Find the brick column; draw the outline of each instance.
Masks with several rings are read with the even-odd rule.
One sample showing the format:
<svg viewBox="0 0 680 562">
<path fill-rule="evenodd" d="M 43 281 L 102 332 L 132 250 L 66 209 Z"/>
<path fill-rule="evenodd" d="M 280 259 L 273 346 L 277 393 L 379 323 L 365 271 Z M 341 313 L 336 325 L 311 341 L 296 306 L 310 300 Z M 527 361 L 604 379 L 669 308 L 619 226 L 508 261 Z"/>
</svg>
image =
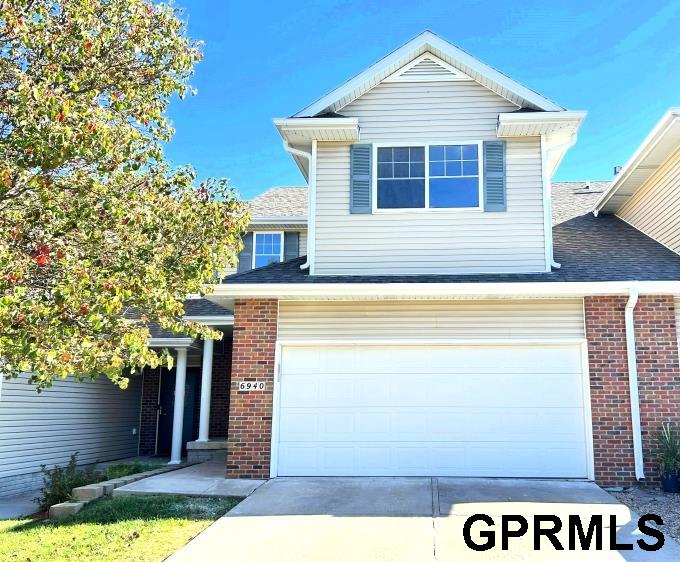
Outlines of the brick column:
<svg viewBox="0 0 680 562">
<path fill-rule="evenodd" d="M 606 486 L 616 486 L 629 485 L 635 480 L 627 357 L 626 356 L 626 339 L 624 314 L 627 297 L 586 297 L 584 304 L 586 331 L 588 343 L 595 477 L 596 483 Z"/>
<path fill-rule="evenodd" d="M 276 299 L 241 299 L 235 301 L 232 361 L 227 460 L 227 478 L 269 478 L 271 452 L 272 408 L 278 304 Z M 238 391 L 238 384 L 243 381 L 264 382 L 266 386 L 265 391 Z"/>
<path fill-rule="evenodd" d="M 662 423 L 671 421 L 678 424 L 680 420 L 680 369 L 674 299 L 669 296 L 641 296 L 635 312 L 635 323 L 641 420 L 645 475 L 647 481 L 658 482 L 658 467 L 655 457 L 656 439 Z"/>
<path fill-rule="evenodd" d="M 596 482 L 606 486 L 628 486 L 635 483 L 634 460 L 624 313 L 627 297 L 587 297 L 585 301 L 585 317 L 588 342 Z M 653 482 L 658 479 L 658 470 L 655 458 L 656 436 L 663 421 L 680 422 L 680 371 L 676 322 L 673 298 L 665 296 L 641 296 L 634 312 L 642 436 L 646 479 Z"/>
</svg>

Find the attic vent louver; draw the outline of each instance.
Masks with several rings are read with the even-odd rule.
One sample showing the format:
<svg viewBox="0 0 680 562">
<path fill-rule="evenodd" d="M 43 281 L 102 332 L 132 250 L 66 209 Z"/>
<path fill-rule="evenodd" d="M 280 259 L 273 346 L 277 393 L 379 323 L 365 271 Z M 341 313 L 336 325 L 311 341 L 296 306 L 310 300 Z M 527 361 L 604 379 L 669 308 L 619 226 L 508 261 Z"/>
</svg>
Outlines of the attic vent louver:
<svg viewBox="0 0 680 562">
<path fill-rule="evenodd" d="M 395 73 L 387 78 L 384 82 L 412 82 L 445 81 L 472 80 L 471 78 L 437 57 L 428 53 L 426 53 L 403 67 Z"/>
</svg>

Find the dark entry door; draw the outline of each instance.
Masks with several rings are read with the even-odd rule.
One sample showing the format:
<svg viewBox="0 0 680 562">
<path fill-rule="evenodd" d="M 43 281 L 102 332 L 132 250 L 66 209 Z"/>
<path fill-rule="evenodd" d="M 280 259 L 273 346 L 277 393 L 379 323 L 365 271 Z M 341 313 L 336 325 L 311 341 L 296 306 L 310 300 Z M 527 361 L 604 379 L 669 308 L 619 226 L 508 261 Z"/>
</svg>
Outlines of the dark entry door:
<svg viewBox="0 0 680 562">
<path fill-rule="evenodd" d="M 171 452 L 174 408 L 174 398 L 176 373 L 174 369 L 170 371 L 164 371 L 161 380 L 160 403 L 160 412 L 158 426 L 158 441 L 157 454 L 161 456 L 169 456 Z M 186 379 L 182 447 L 182 452 L 186 452 L 186 442 L 194 440 L 197 436 L 197 428 L 195 424 L 196 417 L 195 413 L 196 401 L 199 391 L 198 386 L 200 379 L 199 369 L 187 368 Z"/>
</svg>

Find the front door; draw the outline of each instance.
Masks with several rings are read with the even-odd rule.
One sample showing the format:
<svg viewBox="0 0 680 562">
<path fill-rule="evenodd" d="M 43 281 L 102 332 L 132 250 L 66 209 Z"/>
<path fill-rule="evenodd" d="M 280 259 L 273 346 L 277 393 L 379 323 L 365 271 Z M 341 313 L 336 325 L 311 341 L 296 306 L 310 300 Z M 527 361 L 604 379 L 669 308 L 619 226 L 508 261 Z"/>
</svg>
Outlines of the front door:
<svg viewBox="0 0 680 562">
<path fill-rule="evenodd" d="M 176 370 L 163 371 L 161 380 L 160 403 L 160 412 L 158 426 L 158 439 L 157 454 L 161 456 L 169 456 L 171 452 L 174 409 L 174 399 Z M 195 368 L 187 368 L 186 377 L 182 446 L 182 453 L 186 452 L 186 443 L 197 438 L 197 429 L 195 425 L 195 405 L 199 390 L 200 372 Z"/>
</svg>

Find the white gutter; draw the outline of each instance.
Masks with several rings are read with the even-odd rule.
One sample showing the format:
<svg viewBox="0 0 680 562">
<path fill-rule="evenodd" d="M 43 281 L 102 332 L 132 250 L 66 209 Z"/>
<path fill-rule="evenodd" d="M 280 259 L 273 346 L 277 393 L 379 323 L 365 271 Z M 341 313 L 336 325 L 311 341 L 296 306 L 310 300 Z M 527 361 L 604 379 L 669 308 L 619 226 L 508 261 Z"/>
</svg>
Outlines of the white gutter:
<svg viewBox="0 0 680 562">
<path fill-rule="evenodd" d="M 422 283 L 418 282 L 410 283 L 399 282 L 391 283 L 322 283 L 323 276 L 318 276 L 316 283 L 261 283 L 245 284 L 227 283 L 214 286 L 214 292 L 205 297 L 217 303 L 221 300 L 235 298 L 281 298 L 322 300 L 327 299 L 361 298 L 380 299 L 482 298 L 515 298 L 542 297 L 559 298 L 595 296 L 617 296 L 628 295 L 633 282 L 640 294 L 680 296 L 680 281 L 634 281 L 586 282 L 528 282 L 506 283 Z"/>
<path fill-rule="evenodd" d="M 629 298 L 625 308 L 625 323 L 628 370 L 631 410 L 635 471 L 636 479 L 640 481 L 645 479 L 644 470 L 640 413 L 636 348 L 635 328 L 634 323 L 634 310 L 638 301 L 639 293 L 637 287 L 631 287 L 629 291 Z"/>
<path fill-rule="evenodd" d="M 313 200 L 316 182 L 316 140 L 312 141 L 312 151 L 311 153 L 298 149 L 292 147 L 284 137 L 283 143 L 284 149 L 292 155 L 308 159 L 309 165 L 308 198 L 308 236 L 307 261 L 301 267 L 301 269 L 308 269 L 311 264 L 310 258 L 313 254 L 314 238 L 314 217 Z"/>
<path fill-rule="evenodd" d="M 546 251 L 546 261 L 548 270 L 561 268 L 561 264 L 555 261 L 554 254 L 552 228 L 552 188 L 551 173 L 548 169 L 548 161 L 551 154 L 556 151 L 562 151 L 562 156 L 554 169 L 558 167 L 564 155 L 577 141 L 577 133 L 573 133 L 569 141 L 553 146 L 547 147 L 547 135 L 541 135 L 542 164 L 544 188 L 543 195 L 544 217 L 544 232 Z"/>
</svg>

